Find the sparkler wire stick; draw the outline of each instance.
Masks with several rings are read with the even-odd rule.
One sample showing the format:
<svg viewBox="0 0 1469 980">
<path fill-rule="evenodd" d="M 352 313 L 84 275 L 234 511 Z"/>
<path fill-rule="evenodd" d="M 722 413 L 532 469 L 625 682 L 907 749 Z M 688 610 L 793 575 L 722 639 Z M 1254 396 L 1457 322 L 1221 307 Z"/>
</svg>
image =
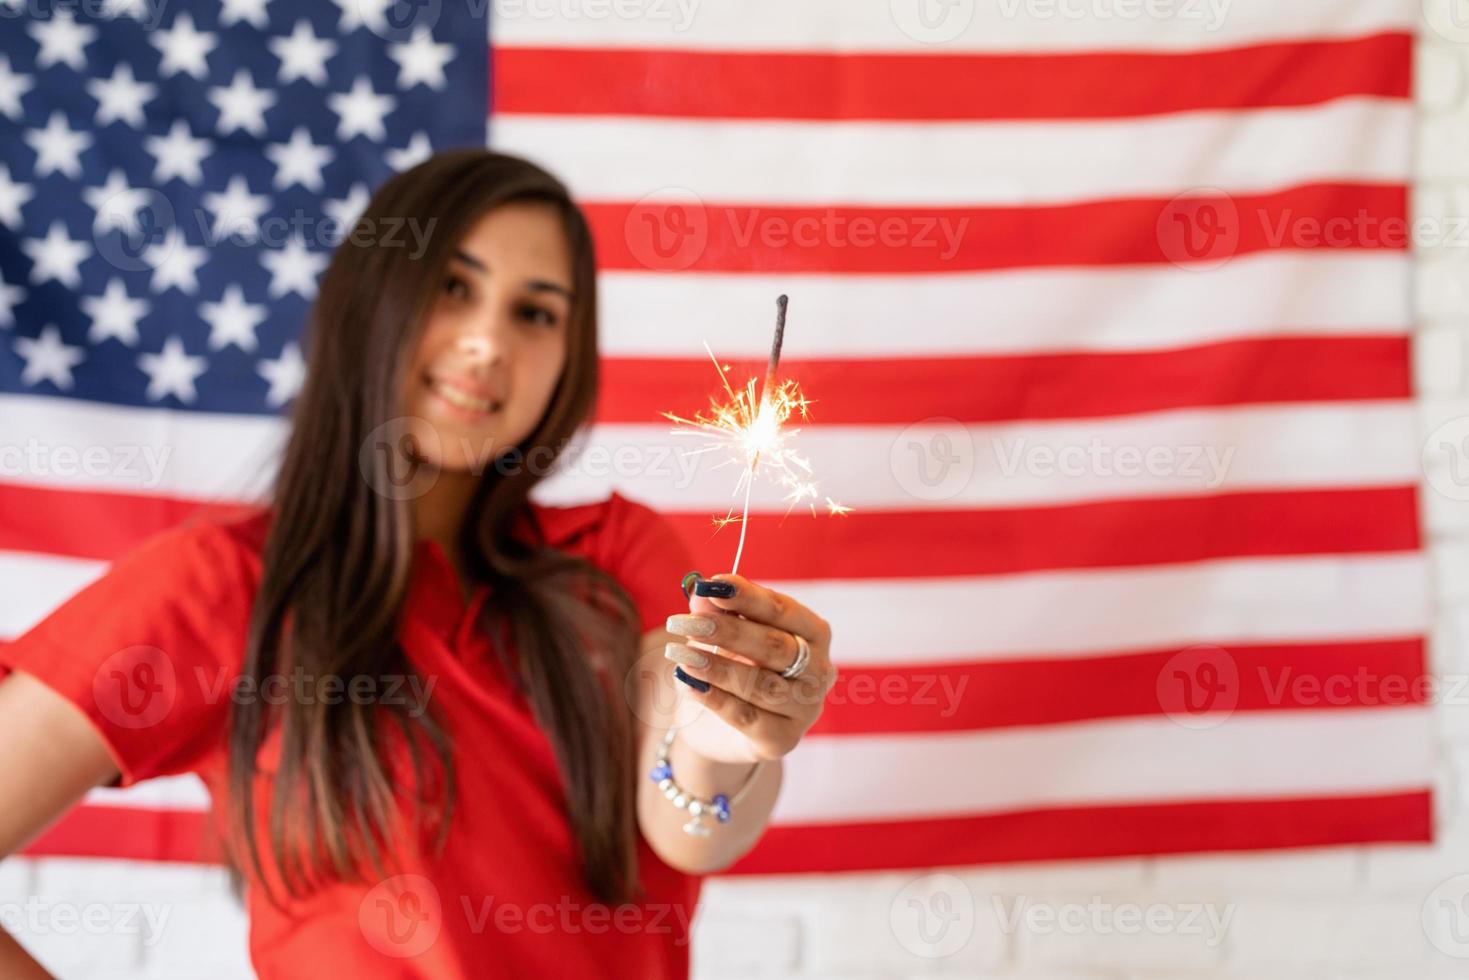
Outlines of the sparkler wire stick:
<svg viewBox="0 0 1469 980">
<path fill-rule="evenodd" d="M 777 320 L 766 372 L 759 395 L 757 418 L 769 411 L 766 395 L 773 387 L 782 349 L 788 303 L 788 296 L 782 293 L 777 299 Z M 744 545 L 748 520 L 750 491 L 758 465 L 760 452 L 757 448 L 751 460 L 749 477 L 746 481 L 745 494 L 740 534 L 736 553 L 731 570 L 732 574 L 737 572 Z"/>
</svg>

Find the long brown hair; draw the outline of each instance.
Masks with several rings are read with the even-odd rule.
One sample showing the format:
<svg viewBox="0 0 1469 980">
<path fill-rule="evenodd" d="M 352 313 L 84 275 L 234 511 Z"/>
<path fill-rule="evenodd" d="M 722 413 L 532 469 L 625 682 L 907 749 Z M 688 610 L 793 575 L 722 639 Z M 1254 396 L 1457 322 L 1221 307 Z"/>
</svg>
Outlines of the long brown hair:
<svg viewBox="0 0 1469 980">
<path fill-rule="evenodd" d="M 527 160 L 483 149 L 444 152 L 383 184 L 356 227 L 387 229 L 411 217 L 432 230 L 421 256 L 355 233 L 340 243 L 320 284 L 306 336 L 309 370 L 293 410 L 292 432 L 272 490 L 272 517 L 242 675 L 256 686 L 288 669 L 312 680 L 403 677 L 411 668 L 395 635 L 411 580 L 415 541 L 411 500 L 378 490 L 401 483 L 391 456 L 358 452 L 371 435 L 403 413 L 399 395 L 422 327 L 455 247 L 489 209 L 512 202 L 545 202 L 558 210 L 574 259 L 566 365 L 545 414 L 518 449 L 552 461 L 593 410 L 598 384 L 595 260 L 589 224 L 560 181 Z M 626 590 L 590 562 L 549 548 L 528 507 L 528 494 L 550 465 L 489 468 L 477 487 L 458 539 L 467 575 L 492 587 L 478 625 L 520 651 L 512 673 L 555 749 L 588 889 L 602 901 L 621 902 L 640 890 L 636 864 L 635 729 L 618 682 L 637 654 L 638 617 Z M 455 803 L 450 733 L 433 707 L 310 696 L 270 708 L 258 698 L 235 698 L 230 725 L 228 858 L 239 882 L 240 841 L 259 880 L 264 881 L 254 793 L 258 751 L 278 724 L 281 750 L 269 815 L 269 852 L 288 895 L 301 896 L 326 880 L 365 881 L 367 865 L 380 877 L 397 838 L 395 789 L 408 781 L 390 766 L 389 739 L 401 736 L 412 749 L 412 810 L 438 825 L 433 847 L 442 847 Z"/>
</svg>

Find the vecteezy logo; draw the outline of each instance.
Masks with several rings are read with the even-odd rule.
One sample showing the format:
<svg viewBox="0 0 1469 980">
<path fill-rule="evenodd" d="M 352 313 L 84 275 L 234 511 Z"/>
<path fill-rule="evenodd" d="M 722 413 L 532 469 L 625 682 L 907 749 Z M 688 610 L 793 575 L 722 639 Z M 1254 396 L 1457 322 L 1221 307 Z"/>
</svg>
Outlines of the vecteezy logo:
<svg viewBox="0 0 1469 980">
<path fill-rule="evenodd" d="M 657 271 L 677 271 L 689 268 L 703 255 L 709 241 L 709 216 L 702 200 L 693 192 L 683 188 L 664 188 L 642 198 L 631 207 L 625 220 L 625 241 L 634 260 L 647 269 Z"/>
<path fill-rule="evenodd" d="M 917 499 L 932 501 L 951 499 L 963 491 L 973 477 L 976 456 L 974 442 L 969 429 L 956 419 L 945 417 L 935 417 L 922 420 L 905 428 L 890 447 L 890 469 L 901 488 Z"/>
<path fill-rule="evenodd" d="M 1216 188 L 1195 188 L 1173 198 L 1162 208 L 1156 223 L 1156 238 L 1165 259 L 1183 268 L 1204 271 L 1222 266 L 1235 255 L 1240 245 L 1241 221 L 1238 208 L 1228 193 Z"/>
<path fill-rule="evenodd" d="M 1176 723 L 1190 729 L 1209 729 L 1222 724 L 1234 711 L 1239 702 L 1240 681 L 1237 663 L 1231 654 L 1221 647 L 1206 644 L 1193 646 L 1180 651 L 1168 659 L 1156 677 L 1156 694 L 1160 708 Z"/>
<path fill-rule="evenodd" d="M 383 881 L 367 892 L 359 906 L 359 926 L 368 943 L 381 954 L 397 958 L 409 958 L 421 955 L 430 949 L 439 937 L 443 922 L 441 901 L 436 887 L 427 877 L 414 874 L 403 874 Z"/>
<path fill-rule="evenodd" d="M 924 958 L 937 958 L 949 956 L 963 948 L 972 937 L 975 921 L 973 896 L 967 885 L 955 876 L 947 874 L 924 875 L 908 883 L 899 891 L 890 904 L 890 926 L 896 939 L 909 952 Z"/>
<path fill-rule="evenodd" d="M 1427 481 L 1433 489 L 1447 498 L 1457 501 L 1469 501 L 1469 416 L 1459 416 L 1439 425 L 1427 438 L 1422 449 L 1422 464 Z"/>
<path fill-rule="evenodd" d="M 124 272 L 139 272 L 152 269 L 167 259 L 182 237 L 176 233 L 175 212 L 169 200 L 157 190 L 125 190 L 110 196 L 99 206 L 93 228 L 93 239 L 99 255 L 114 268 Z"/>
<path fill-rule="evenodd" d="M 416 499 L 431 490 L 438 478 L 438 467 L 431 461 L 440 458 L 441 446 L 437 429 L 426 420 L 412 416 L 399 416 L 379 425 L 365 437 L 359 450 L 359 470 L 370 487 L 381 496 L 390 499 Z"/>
<path fill-rule="evenodd" d="M 1469 874 L 1461 874 L 1444 881 L 1427 896 L 1421 910 L 1423 929 L 1431 944 L 1443 954 L 1456 958 L 1469 958 Z"/>
<path fill-rule="evenodd" d="M 113 724 L 130 729 L 144 729 L 158 724 L 167 718 L 177 700 L 177 675 L 171 659 L 159 648 L 146 645 L 137 645 L 120 650 L 109 657 L 98 669 L 93 678 L 93 697 L 100 713 Z"/>
<path fill-rule="evenodd" d="M 967 29 L 973 18 L 975 7 L 975 0 L 890 0 L 890 11 L 893 21 L 905 35 L 921 43 L 934 44 L 947 42 L 957 37 Z"/>
</svg>

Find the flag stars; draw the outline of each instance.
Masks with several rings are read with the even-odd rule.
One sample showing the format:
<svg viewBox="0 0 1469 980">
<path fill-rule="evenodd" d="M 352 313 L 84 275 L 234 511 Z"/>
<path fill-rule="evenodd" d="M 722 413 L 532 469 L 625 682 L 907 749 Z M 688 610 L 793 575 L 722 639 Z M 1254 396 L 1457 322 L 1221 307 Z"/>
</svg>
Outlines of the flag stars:
<svg viewBox="0 0 1469 980">
<path fill-rule="evenodd" d="M 36 57 L 36 68 L 40 70 L 63 63 L 76 72 L 84 72 L 87 64 L 84 48 L 96 40 L 98 30 L 90 25 L 77 23 L 70 11 L 58 9 L 50 19 L 32 21 L 29 25 L 29 33 L 40 49 Z"/>
<path fill-rule="evenodd" d="M 279 81 L 283 85 L 302 78 L 315 86 L 325 87 L 328 82 L 327 61 L 335 55 L 338 46 L 334 41 L 317 38 L 306 20 L 299 20 L 289 38 L 271 38 L 268 43 L 270 50 L 281 62 Z"/>
<path fill-rule="evenodd" d="M 214 214 L 213 238 L 216 243 L 222 242 L 226 237 L 237 236 L 247 242 L 259 234 L 259 222 L 269 209 L 271 200 L 267 195 L 251 195 L 247 180 L 242 175 L 233 175 L 224 193 L 206 193 L 202 195 L 202 201 L 206 209 Z"/>
<path fill-rule="evenodd" d="M 96 126 L 101 127 L 116 121 L 122 121 L 132 128 L 141 130 L 145 125 L 145 104 L 156 96 L 158 90 L 157 85 L 136 80 L 130 65 L 121 62 L 114 71 L 110 79 L 92 79 L 87 82 L 87 91 L 98 103 L 96 114 Z"/>
<path fill-rule="evenodd" d="M 344 35 L 363 27 L 381 36 L 387 32 L 387 20 L 386 13 L 396 0 L 332 0 L 340 11 L 338 31 Z"/>
<path fill-rule="evenodd" d="M 385 116 L 392 112 L 396 105 L 396 100 L 393 96 L 375 94 L 369 80 L 362 75 L 355 80 L 350 93 L 328 95 L 326 102 L 339 119 L 337 138 L 342 143 L 360 134 L 375 142 L 386 140 Z"/>
<path fill-rule="evenodd" d="M 308 131 L 305 127 L 297 127 L 293 132 L 290 142 L 286 144 L 273 144 L 266 147 L 263 153 L 278 168 L 273 183 L 274 189 L 283 190 L 298 184 L 313 192 L 321 192 L 324 183 L 322 171 L 334 158 L 333 150 L 313 144 Z"/>
<path fill-rule="evenodd" d="M 220 114 L 217 125 L 220 134 L 229 134 L 239 129 L 257 137 L 264 136 L 266 131 L 264 112 L 276 104 L 277 96 L 272 91 L 256 88 L 247 70 L 240 69 L 229 87 L 211 87 L 208 92 L 208 97 Z"/>
<path fill-rule="evenodd" d="M 12 71 L 8 58 L 0 54 L 0 114 L 10 119 L 18 121 L 22 119 L 24 111 L 21 100 L 34 86 L 34 79 L 30 76 L 16 73 Z"/>
<path fill-rule="evenodd" d="M 295 398 L 304 382 L 306 365 L 297 343 L 293 341 L 286 344 L 278 359 L 261 359 L 256 371 L 270 384 L 265 402 L 272 407 L 280 407 Z"/>
<path fill-rule="evenodd" d="M 100 297 L 86 296 L 81 299 L 79 305 L 92 321 L 87 337 L 89 344 L 99 344 L 111 337 L 128 346 L 135 347 L 139 344 L 139 321 L 150 311 L 150 304 L 144 300 L 131 298 L 121 278 L 114 278 L 109 281 L 104 294 Z"/>
<path fill-rule="evenodd" d="M 14 350 L 25 362 L 20 378 L 22 384 L 33 386 L 49 380 L 57 388 L 64 391 L 74 387 L 73 369 L 85 359 L 83 347 L 66 344 L 62 341 L 59 328 L 53 324 L 47 324 L 37 338 L 17 337 L 14 342 Z"/>
<path fill-rule="evenodd" d="M 200 305 L 200 317 L 212 326 L 208 343 L 210 350 L 219 350 L 232 343 L 244 352 L 254 352 L 259 345 L 255 331 L 269 317 L 266 306 L 246 303 L 240 285 L 232 284 L 227 288 L 220 302 L 206 302 Z"/>
<path fill-rule="evenodd" d="M 343 199 L 323 201 L 323 210 L 332 221 L 338 233 L 335 237 L 335 241 L 339 241 L 349 235 L 370 201 L 370 194 L 365 184 L 357 183 L 351 188 L 347 197 Z"/>
<path fill-rule="evenodd" d="M 310 251 L 299 236 L 293 236 L 281 250 L 262 250 L 260 257 L 261 263 L 271 276 L 268 292 L 271 298 L 278 299 L 294 292 L 309 301 L 315 298 L 317 291 L 317 279 L 330 262 L 328 256 Z"/>
<path fill-rule="evenodd" d="M 34 191 L 30 185 L 13 181 L 6 166 L 0 163 L 0 223 L 14 229 L 20 229 L 23 220 L 22 207 L 34 198 Z"/>
<path fill-rule="evenodd" d="M 191 184 L 199 184 L 203 182 L 202 162 L 212 152 L 213 146 L 209 139 L 193 136 L 188 124 L 184 119 L 176 119 L 166 137 L 150 136 L 144 139 L 145 148 L 155 159 L 154 183 L 160 186 L 175 177 Z"/>
<path fill-rule="evenodd" d="M 0 328 L 9 328 L 15 326 L 14 308 L 24 301 L 26 295 L 24 289 L 0 281 Z"/>
<path fill-rule="evenodd" d="M 207 56 L 217 46 L 218 38 L 216 34 L 196 30 L 191 14 L 185 12 L 179 14 L 172 27 L 167 30 L 156 30 L 150 33 L 150 40 L 162 55 L 159 67 L 159 77 L 168 78 L 180 74 L 186 74 L 201 81 L 208 78 Z"/>
<path fill-rule="evenodd" d="M 420 131 L 411 138 L 407 147 L 401 150 L 391 149 L 386 151 L 384 155 L 385 162 L 396 172 L 408 171 L 433 155 L 433 148 L 426 133 Z"/>
<path fill-rule="evenodd" d="M 153 242 L 144 251 L 143 259 L 154 271 L 150 286 L 154 293 L 161 294 L 172 287 L 188 294 L 195 294 L 198 290 L 197 271 L 206 263 L 208 256 L 205 248 L 188 245 L 178 226 L 168 227 L 161 242 Z"/>
<path fill-rule="evenodd" d="M 241 23 L 247 23 L 259 30 L 267 29 L 269 22 L 269 17 L 266 8 L 270 0 L 223 0 L 220 16 L 220 26 L 226 27 Z"/>
<path fill-rule="evenodd" d="M 80 266 L 91 254 L 92 248 L 84 242 L 70 238 L 63 223 L 58 221 L 52 223 L 45 239 L 26 239 L 21 244 L 22 251 L 32 260 L 31 281 L 37 286 L 53 280 L 70 289 L 78 288 L 82 281 Z"/>
<path fill-rule="evenodd" d="M 167 337 L 160 353 L 141 353 L 138 358 L 138 366 L 150 379 L 144 396 L 151 401 L 159 401 L 171 394 L 185 405 L 197 400 L 196 380 L 208 367 L 207 359 L 203 356 L 186 354 L 181 338 L 175 335 Z"/>
<path fill-rule="evenodd" d="M 420 83 L 435 91 L 447 88 L 446 66 L 455 57 L 455 50 L 452 44 L 434 42 L 430 29 L 420 27 L 413 35 L 409 42 L 391 45 L 388 54 L 399 66 L 398 86 L 406 90 Z"/>
<path fill-rule="evenodd" d="M 93 139 L 89 133 L 71 130 L 63 112 L 59 110 L 53 112 L 45 129 L 27 131 L 25 140 L 39 157 L 35 166 L 36 176 L 43 177 L 53 173 L 60 173 L 73 179 L 80 179 L 82 171 L 80 155 L 92 145 Z"/>
<path fill-rule="evenodd" d="M 132 236 L 140 235 L 142 231 L 138 216 L 139 212 L 150 204 L 150 192 L 130 187 L 122 170 L 115 170 L 111 172 L 105 185 L 99 188 L 84 188 L 82 194 L 85 201 L 95 211 L 94 232 L 101 234 L 116 228 Z"/>
</svg>

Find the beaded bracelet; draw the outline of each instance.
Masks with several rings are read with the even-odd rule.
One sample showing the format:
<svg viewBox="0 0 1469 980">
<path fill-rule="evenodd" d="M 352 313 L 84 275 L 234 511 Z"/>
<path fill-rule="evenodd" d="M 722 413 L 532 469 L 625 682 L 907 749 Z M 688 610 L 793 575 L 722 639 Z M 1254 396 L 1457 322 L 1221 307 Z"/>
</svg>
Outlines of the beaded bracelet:
<svg viewBox="0 0 1469 980">
<path fill-rule="evenodd" d="M 670 728 L 660 742 L 654 768 L 650 772 L 650 777 L 669 800 L 677 807 L 688 810 L 691 819 L 681 827 L 687 833 L 693 836 L 710 836 L 711 830 L 704 822 L 709 813 L 713 813 L 721 824 L 728 822 L 731 815 L 731 806 L 743 797 L 763 765 L 763 760 L 756 763 L 741 785 L 732 796 L 720 793 L 708 800 L 697 797 L 680 788 L 674 780 L 669 758 L 669 751 L 677 729 Z"/>
</svg>

